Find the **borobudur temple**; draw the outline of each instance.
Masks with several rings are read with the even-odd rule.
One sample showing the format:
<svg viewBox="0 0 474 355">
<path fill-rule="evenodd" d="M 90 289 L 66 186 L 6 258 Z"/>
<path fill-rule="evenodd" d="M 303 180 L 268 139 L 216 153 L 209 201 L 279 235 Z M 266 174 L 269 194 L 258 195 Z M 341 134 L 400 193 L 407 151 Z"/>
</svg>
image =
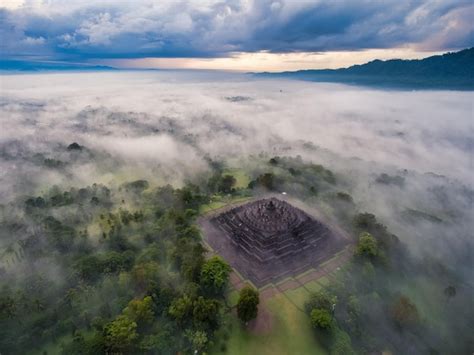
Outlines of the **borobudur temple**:
<svg viewBox="0 0 474 355">
<path fill-rule="evenodd" d="M 310 216 L 305 212 L 284 201 L 272 197 L 251 202 L 231 209 L 209 218 L 201 222 L 208 243 L 216 252 L 222 256 L 241 274 L 259 287 L 271 282 L 275 282 L 289 276 L 298 274 L 325 261 L 341 249 L 347 242 L 343 236 L 332 228 Z"/>
</svg>

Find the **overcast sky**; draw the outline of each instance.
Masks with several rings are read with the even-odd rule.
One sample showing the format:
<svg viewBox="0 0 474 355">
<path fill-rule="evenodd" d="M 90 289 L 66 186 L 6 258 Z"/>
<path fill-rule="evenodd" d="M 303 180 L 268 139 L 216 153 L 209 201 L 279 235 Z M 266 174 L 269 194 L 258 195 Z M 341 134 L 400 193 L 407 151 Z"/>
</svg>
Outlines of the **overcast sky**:
<svg viewBox="0 0 474 355">
<path fill-rule="evenodd" d="M 419 58 L 434 54 L 473 46 L 474 0 L 407 0 L 365 1 L 335 0 L 331 1 L 279 0 L 168 1 L 52 0 L 1 0 L 0 5 L 0 37 L 1 59 L 43 60 L 96 63 L 130 67 L 167 67 L 246 70 L 287 70 L 305 68 L 331 68 L 342 67 L 378 58 Z"/>
</svg>

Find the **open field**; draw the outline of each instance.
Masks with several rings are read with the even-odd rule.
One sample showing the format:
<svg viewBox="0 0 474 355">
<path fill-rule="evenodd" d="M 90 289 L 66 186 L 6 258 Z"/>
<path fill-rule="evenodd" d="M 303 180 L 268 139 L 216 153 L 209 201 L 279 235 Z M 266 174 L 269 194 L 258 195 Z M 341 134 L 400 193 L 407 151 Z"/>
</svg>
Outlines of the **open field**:
<svg viewBox="0 0 474 355">
<path fill-rule="evenodd" d="M 250 322 L 246 328 L 236 317 L 235 312 L 231 312 L 225 320 L 226 324 L 218 339 L 227 339 L 225 350 L 222 342 L 217 343 L 211 350 L 209 354 L 326 354 L 326 352 L 318 342 L 311 328 L 308 317 L 304 312 L 304 305 L 312 292 L 324 289 L 337 275 L 337 270 L 325 271 L 319 279 L 314 279 L 303 284 L 299 283 L 297 279 L 302 279 L 306 275 L 311 274 L 314 270 L 310 271 L 292 278 L 288 278 L 277 284 L 270 284 L 260 289 L 260 297 L 259 314 L 256 320 Z M 238 299 L 238 291 L 232 286 L 227 295 L 227 305 L 234 308 Z M 247 283 L 236 278 L 234 273 L 234 283 L 238 282 L 236 288 L 240 288 Z M 298 285 L 294 288 L 289 288 L 284 291 L 285 285 Z"/>
<path fill-rule="evenodd" d="M 221 353 L 232 354 L 324 354 L 326 353 L 316 339 L 309 324 L 309 318 L 293 304 L 289 297 L 281 293 L 260 304 L 260 313 L 268 313 L 266 321 L 263 325 L 262 329 L 254 329 L 250 323 L 248 329 L 242 325 L 235 315 L 232 314 L 228 316 L 227 321 L 228 340 L 225 352 L 220 348 L 221 344 L 216 344 L 215 348 L 210 350 L 210 354 L 217 354 Z"/>
<path fill-rule="evenodd" d="M 238 189 L 241 188 L 247 188 L 251 180 L 244 170 L 236 168 L 230 168 L 225 170 L 224 169 L 223 175 L 227 174 L 232 175 L 236 180 L 236 184 L 235 182 L 234 188 Z"/>
<path fill-rule="evenodd" d="M 214 197 L 213 195 L 211 202 L 208 204 L 201 206 L 200 211 L 201 214 L 206 214 L 212 212 L 229 205 L 238 204 L 247 201 L 251 200 L 251 197 L 247 197 L 237 196 L 236 197 L 228 196 L 215 195 Z"/>
</svg>

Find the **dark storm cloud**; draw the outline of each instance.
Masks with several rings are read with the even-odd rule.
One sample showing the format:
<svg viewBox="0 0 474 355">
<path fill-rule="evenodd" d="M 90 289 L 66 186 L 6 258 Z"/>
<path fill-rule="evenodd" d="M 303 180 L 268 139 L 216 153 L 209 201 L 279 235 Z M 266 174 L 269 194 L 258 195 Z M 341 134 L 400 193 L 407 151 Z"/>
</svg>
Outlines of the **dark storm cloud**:
<svg viewBox="0 0 474 355">
<path fill-rule="evenodd" d="M 342 50 L 360 50 L 370 48 L 389 48 L 408 45 L 425 50 L 447 50 L 472 46 L 474 42 L 472 19 L 474 15 L 474 4 L 470 1 L 449 0 L 443 1 L 292 1 L 230 1 L 161 2 L 73 1 L 56 0 L 33 6 L 25 6 L 15 9 L 0 9 L 1 56 L 5 59 L 29 56 L 60 59 L 168 57 L 219 57 L 228 56 L 235 52 L 247 52 L 266 51 L 278 53 Z"/>
</svg>

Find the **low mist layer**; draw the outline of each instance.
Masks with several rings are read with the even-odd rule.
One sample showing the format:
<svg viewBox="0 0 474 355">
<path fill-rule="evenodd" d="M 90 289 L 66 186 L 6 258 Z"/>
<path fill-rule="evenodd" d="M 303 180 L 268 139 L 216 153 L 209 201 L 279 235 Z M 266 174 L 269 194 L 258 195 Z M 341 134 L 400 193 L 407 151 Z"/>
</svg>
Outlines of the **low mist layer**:
<svg viewBox="0 0 474 355">
<path fill-rule="evenodd" d="M 10 75 L 2 77 L 1 115 L 2 119 L 1 146 L 1 180 L 0 195 L 5 202 L 20 194 L 32 194 L 56 184 L 67 187 L 88 185 L 94 183 L 118 184 L 140 178 L 179 186 L 187 179 L 208 169 L 207 157 L 230 160 L 263 153 L 271 155 L 300 155 L 305 159 L 323 164 L 343 175 L 356 199 L 365 207 L 383 217 L 388 224 L 396 224 L 393 214 L 412 209 L 443 215 L 446 207 L 467 212 L 471 207 L 472 154 L 474 130 L 472 123 L 474 94 L 470 92 L 440 91 L 383 91 L 351 86 L 285 81 L 253 80 L 241 75 L 199 72 L 169 72 L 92 73 L 29 75 Z M 376 183 L 376 177 L 383 173 L 402 176 L 403 186 L 389 180 L 381 184 Z M 66 149 L 74 141 L 87 149 L 81 154 Z M 433 239 L 431 230 L 421 233 L 417 225 L 417 240 Z"/>
<path fill-rule="evenodd" d="M 254 183 L 268 171 L 271 157 L 295 157 L 296 161 L 323 165 L 331 171 L 315 167 L 318 173 L 324 174 L 329 185 L 334 178 L 341 197 L 354 203 L 357 210 L 372 213 L 408 246 L 416 260 L 439 259 L 456 276 L 459 284 L 472 288 L 472 232 L 473 224 L 472 201 L 474 194 L 472 187 L 473 111 L 474 94 L 470 92 L 442 91 L 385 91 L 343 85 L 271 80 L 255 80 L 243 75 L 195 72 L 150 72 L 7 75 L 1 77 L 0 116 L 2 127 L 0 134 L 0 191 L 2 222 L 5 226 L 18 216 L 25 201 L 33 206 L 45 201 L 28 199 L 33 196 L 51 197 L 62 191 L 100 184 L 91 189 L 103 194 L 110 205 L 124 203 L 123 197 L 139 203 L 123 191 L 134 186 L 126 183 L 139 181 L 139 190 L 169 184 L 176 188 L 192 183 L 198 185 L 211 176 L 216 163 L 228 169 L 242 169 Z M 55 220 L 69 221 L 86 216 L 89 212 L 66 207 L 56 211 Z M 8 232 L 15 226 L 7 225 L 0 236 L 0 247 L 8 249 L 19 237 Z M 15 271 L 7 251 L 0 260 L 8 272 L 25 276 L 32 270 L 19 266 Z M 55 280 L 66 278 L 56 264 L 35 265 Z M 304 194 L 296 181 L 282 185 L 290 198 L 300 199 Z M 345 210 L 329 204 L 323 212 L 335 218 Z M 300 166 L 289 159 L 290 175 Z M 321 208 L 316 197 L 303 202 Z M 166 201 L 166 193 L 162 191 L 159 202 Z M 337 192 L 329 189 L 328 196 Z"/>
</svg>

